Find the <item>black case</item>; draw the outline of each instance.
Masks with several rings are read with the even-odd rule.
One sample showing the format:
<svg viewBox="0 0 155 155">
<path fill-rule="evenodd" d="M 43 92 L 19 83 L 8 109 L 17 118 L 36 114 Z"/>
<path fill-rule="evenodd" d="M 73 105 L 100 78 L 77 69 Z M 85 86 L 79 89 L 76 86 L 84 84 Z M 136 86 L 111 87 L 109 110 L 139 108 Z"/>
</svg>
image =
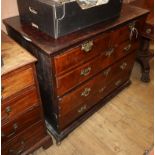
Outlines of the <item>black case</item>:
<svg viewBox="0 0 155 155">
<path fill-rule="evenodd" d="M 122 5 L 122 0 L 111 0 L 106 4 L 101 5 L 86 9 L 83 10 L 76 1 L 68 2 L 67 2 L 63 4 L 55 2 L 51 0 L 17 0 L 18 4 L 19 12 L 22 22 L 23 21 L 27 23 L 53 37 L 56 38 L 87 27 L 92 25 L 118 17 L 120 14 L 121 9 Z"/>
</svg>

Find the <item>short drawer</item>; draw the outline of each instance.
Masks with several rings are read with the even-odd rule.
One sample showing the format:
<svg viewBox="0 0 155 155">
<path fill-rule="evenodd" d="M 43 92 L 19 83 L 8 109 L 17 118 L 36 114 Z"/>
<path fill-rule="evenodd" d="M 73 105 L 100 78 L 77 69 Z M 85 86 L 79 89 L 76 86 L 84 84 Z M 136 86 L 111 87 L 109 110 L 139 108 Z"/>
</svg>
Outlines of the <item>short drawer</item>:
<svg viewBox="0 0 155 155">
<path fill-rule="evenodd" d="M 74 91 L 73 91 L 59 99 L 59 107 L 60 111 L 59 112 L 60 130 L 61 130 L 71 123 L 73 121 L 84 113 L 88 110 L 99 101 L 109 94 L 112 91 L 128 80 L 133 67 L 135 56 L 135 52 L 131 54 L 130 54 L 125 58 L 113 65 L 108 67 L 99 74 L 89 81 L 83 85 L 79 87 Z M 75 103 L 76 100 L 76 105 Z"/>
<path fill-rule="evenodd" d="M 38 94 L 36 87 L 33 86 L 33 87 L 23 92 L 17 96 L 9 100 L 6 100 L 2 102 L 2 114 L 1 112 L 2 120 L 2 125 L 6 122 L 7 122 L 12 119 L 13 119 L 19 115 L 23 113 L 28 109 L 34 106 L 34 105 L 38 105 L 38 103 L 40 103 L 39 97 Z"/>
<path fill-rule="evenodd" d="M 13 140 L 6 144 L 2 145 L 2 154 L 5 155 L 17 155 L 17 154 L 19 155 L 23 153 L 23 155 L 25 151 L 31 147 L 37 142 L 41 140 L 43 137 L 44 139 L 45 133 L 46 135 L 43 123 L 43 121 L 41 121 L 39 122 L 25 130 L 16 136 Z"/>
<path fill-rule="evenodd" d="M 10 121 L 2 126 L 2 132 L 1 130 L 2 135 L 1 137 L 2 143 L 6 142 L 10 140 L 14 137 L 19 133 L 24 130 L 28 127 L 32 125 L 33 124 L 34 124 L 40 120 L 41 120 L 41 110 L 39 105 L 36 105 L 32 107 L 23 113 L 13 120 Z"/>
<path fill-rule="evenodd" d="M 102 52 L 102 55 L 99 56 L 94 58 L 93 60 L 75 69 L 61 76 L 56 78 L 57 86 L 57 92 L 58 96 L 62 96 L 62 95 L 70 90 L 79 84 L 83 82 L 91 77 L 104 69 L 108 66 L 113 64 L 118 60 L 125 56 L 133 51 L 138 48 L 139 44 L 138 42 L 132 43 L 128 41 L 124 42 L 117 47 L 113 48 L 109 48 L 109 49 Z"/>
<path fill-rule="evenodd" d="M 64 53 L 57 56 L 55 56 L 54 61 L 56 73 L 56 76 L 58 76 L 75 67 L 87 61 L 100 54 L 105 50 L 108 49 L 109 42 L 110 38 L 110 35 L 104 34 L 100 36 L 99 36 L 95 39 L 89 40 L 85 42 L 84 42 L 80 45 L 71 49 L 70 49 Z"/>
<path fill-rule="evenodd" d="M 33 70 L 32 66 L 28 66 L 18 69 L 17 70 L 4 75 L 2 75 L 2 99 L 5 99 L 10 96 L 15 94 L 20 91 L 28 87 L 33 85 L 35 82 L 34 77 Z"/>
</svg>

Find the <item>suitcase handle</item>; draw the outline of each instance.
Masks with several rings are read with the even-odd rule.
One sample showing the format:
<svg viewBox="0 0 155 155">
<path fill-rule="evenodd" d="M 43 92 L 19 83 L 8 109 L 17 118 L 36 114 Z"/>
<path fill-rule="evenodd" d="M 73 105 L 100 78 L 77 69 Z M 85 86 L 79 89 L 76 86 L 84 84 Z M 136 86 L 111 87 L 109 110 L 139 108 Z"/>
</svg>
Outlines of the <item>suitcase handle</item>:
<svg viewBox="0 0 155 155">
<path fill-rule="evenodd" d="M 34 14 L 38 14 L 38 12 L 31 7 L 29 5 L 29 11 Z"/>
</svg>

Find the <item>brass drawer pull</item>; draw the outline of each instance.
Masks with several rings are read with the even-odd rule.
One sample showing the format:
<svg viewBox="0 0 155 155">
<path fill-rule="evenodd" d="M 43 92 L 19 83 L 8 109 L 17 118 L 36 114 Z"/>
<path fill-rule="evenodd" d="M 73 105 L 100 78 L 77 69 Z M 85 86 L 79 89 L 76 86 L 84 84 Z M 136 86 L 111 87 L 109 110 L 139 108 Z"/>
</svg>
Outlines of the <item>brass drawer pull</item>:
<svg viewBox="0 0 155 155">
<path fill-rule="evenodd" d="M 122 80 L 119 80 L 115 82 L 115 86 L 119 86 L 121 84 Z"/>
<path fill-rule="evenodd" d="M 31 7 L 29 5 L 29 11 L 34 14 L 38 14 L 38 12 Z"/>
<path fill-rule="evenodd" d="M 128 44 L 125 48 L 124 46 L 124 51 L 128 51 L 127 52 L 131 49 L 131 44 Z"/>
<path fill-rule="evenodd" d="M 86 76 L 90 73 L 91 69 L 91 67 L 87 67 L 89 68 L 86 68 L 82 70 L 81 71 L 81 76 Z"/>
<path fill-rule="evenodd" d="M 81 50 L 87 53 L 91 51 L 93 46 L 93 41 L 87 41 L 89 42 L 84 42 L 86 43 L 82 44 Z"/>
<path fill-rule="evenodd" d="M 87 109 L 87 105 L 82 106 L 79 110 L 78 108 L 78 113 L 82 113 Z"/>
<path fill-rule="evenodd" d="M 6 107 L 6 110 L 5 110 L 8 115 L 11 111 L 12 111 L 10 106 Z"/>
<path fill-rule="evenodd" d="M 99 93 L 103 93 L 106 88 L 105 86 L 99 89 Z"/>
<path fill-rule="evenodd" d="M 105 75 L 103 76 L 108 76 L 111 70 L 111 68 L 106 69 L 103 73 Z"/>
<path fill-rule="evenodd" d="M 131 41 L 133 37 L 134 35 L 137 39 L 138 35 L 138 31 L 136 27 L 134 26 L 136 26 L 136 22 L 133 22 L 129 24 L 130 34 L 130 38 L 129 36 L 130 40 Z"/>
<path fill-rule="evenodd" d="M 146 33 L 149 34 L 153 31 L 149 28 L 147 30 L 146 28 Z"/>
<path fill-rule="evenodd" d="M 114 52 L 114 48 L 110 48 L 110 49 L 106 51 L 105 55 L 108 57 L 110 57 Z"/>
<path fill-rule="evenodd" d="M 90 93 L 91 89 L 92 88 L 85 88 L 83 92 L 82 91 L 81 96 L 87 97 Z"/>
<path fill-rule="evenodd" d="M 8 138 L 14 135 L 15 134 L 17 129 L 18 129 L 18 125 L 16 124 L 17 123 L 13 124 L 13 130 L 15 131 L 12 132 L 7 136 Z"/>
<path fill-rule="evenodd" d="M 11 154 L 17 155 L 21 155 L 21 154 L 25 149 L 25 142 L 23 141 L 21 141 L 21 148 L 20 149 L 16 151 L 17 150 L 11 149 L 9 151 L 9 155 L 13 155 Z"/>
<path fill-rule="evenodd" d="M 125 61 L 124 64 L 123 62 L 121 66 L 120 64 L 120 69 L 125 70 L 126 66 L 127 68 L 127 63 Z"/>
</svg>

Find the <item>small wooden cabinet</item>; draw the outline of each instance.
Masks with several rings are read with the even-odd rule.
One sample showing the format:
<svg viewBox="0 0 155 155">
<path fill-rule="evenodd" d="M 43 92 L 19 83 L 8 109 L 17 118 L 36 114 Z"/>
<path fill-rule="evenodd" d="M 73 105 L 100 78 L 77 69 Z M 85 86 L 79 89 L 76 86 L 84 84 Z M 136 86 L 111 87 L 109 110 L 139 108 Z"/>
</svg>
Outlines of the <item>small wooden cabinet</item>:
<svg viewBox="0 0 155 155">
<path fill-rule="evenodd" d="M 46 131 L 44 119 L 42 109 L 42 105 L 38 89 L 38 85 L 36 75 L 35 65 L 36 59 L 11 39 L 7 35 L 2 32 L 2 57 L 3 61 L 2 72 L 2 94 L 1 117 L 1 121 L 2 125 L 1 130 L 2 152 L 3 155 L 29 154 L 36 149 L 42 146 L 45 148 L 49 147 L 52 143 L 52 140 Z"/>
<path fill-rule="evenodd" d="M 146 10 L 127 5 L 124 5 L 122 10 L 121 15 L 118 19 L 111 22 L 98 24 L 83 30 L 67 35 L 56 40 L 28 25 L 21 22 L 19 16 L 4 20 L 8 33 L 11 37 L 37 57 L 38 61 L 37 66 L 37 71 L 46 120 L 46 124 L 48 129 L 55 137 L 58 142 L 64 138 L 75 128 L 101 107 L 121 90 L 130 84 L 130 76 L 134 63 L 136 50 L 139 45 L 139 34 L 141 30 L 141 26 L 145 21 L 148 11 Z"/>
</svg>

